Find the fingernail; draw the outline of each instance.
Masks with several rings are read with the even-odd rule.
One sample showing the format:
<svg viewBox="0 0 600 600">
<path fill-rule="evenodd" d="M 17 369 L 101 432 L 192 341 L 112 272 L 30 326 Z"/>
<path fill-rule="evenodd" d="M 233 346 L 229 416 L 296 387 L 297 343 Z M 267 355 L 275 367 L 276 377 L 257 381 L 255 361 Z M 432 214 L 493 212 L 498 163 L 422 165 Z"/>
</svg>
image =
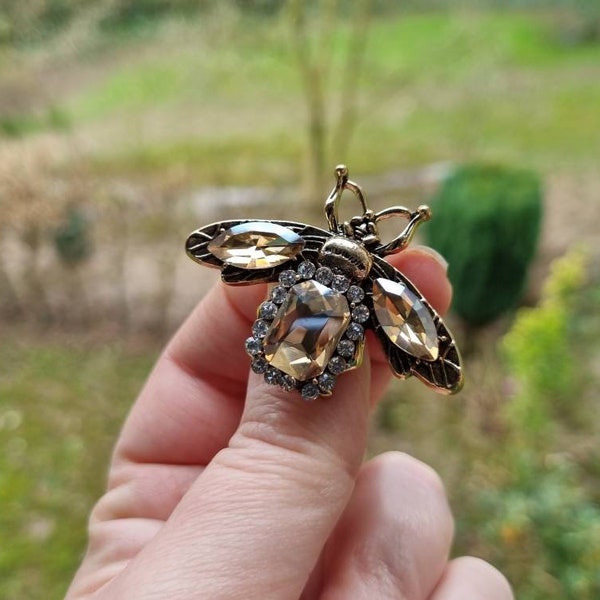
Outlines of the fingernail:
<svg viewBox="0 0 600 600">
<path fill-rule="evenodd" d="M 417 250 L 427 254 L 434 258 L 443 268 L 446 273 L 448 269 L 448 263 L 446 259 L 438 252 L 432 248 L 428 246 L 420 245 L 416 245 L 418 246 L 413 246 L 413 250 Z"/>
</svg>

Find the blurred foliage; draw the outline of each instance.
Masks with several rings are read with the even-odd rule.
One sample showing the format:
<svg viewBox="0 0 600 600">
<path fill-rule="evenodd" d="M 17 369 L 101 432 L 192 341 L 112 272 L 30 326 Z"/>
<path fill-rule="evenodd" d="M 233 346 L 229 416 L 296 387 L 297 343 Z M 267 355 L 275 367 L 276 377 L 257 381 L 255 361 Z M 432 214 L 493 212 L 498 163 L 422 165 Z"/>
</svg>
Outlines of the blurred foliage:
<svg viewBox="0 0 600 600">
<path fill-rule="evenodd" d="M 542 215 L 542 200 L 541 183 L 535 174 L 524 170 L 487 165 L 472 164 L 460 167 L 445 181 L 431 202 L 435 217 L 426 229 L 428 243 L 443 254 L 449 262 L 449 276 L 454 287 L 453 310 L 470 326 L 480 326 L 489 323 L 517 305 L 523 290 L 528 269 L 536 250 Z"/>
<path fill-rule="evenodd" d="M 0 115 L 0 137 L 3 135 L 7 137 L 17 138 L 41 131 L 48 130 L 53 130 L 57 131 L 66 130 L 70 127 L 70 116 L 65 110 L 56 106 L 51 106 L 40 114 L 34 113 L 20 113 Z"/>
<path fill-rule="evenodd" d="M 278 14 L 287 7 L 288 0 L 83 0 L 30 0 L 26 2 L 15 2 L 11 0 L 0 0 L 0 42 L 20 44 L 46 38 L 70 26 L 78 20 L 85 20 L 91 13 L 103 30 L 135 29 L 174 15 L 188 19 L 220 5 L 228 4 L 245 13 L 262 17 Z M 600 7 L 597 0 L 459 0 L 408 0 L 400 6 L 392 0 L 373 0 L 373 9 L 378 14 L 392 14 L 401 11 L 429 11 L 443 9 L 505 9 L 509 8 L 528 9 L 560 10 L 569 17 L 557 21 L 557 27 L 565 43 L 572 44 L 595 42 L 599 40 Z M 340 0 L 334 3 L 339 14 L 343 16 L 353 9 L 353 0 Z M 319 10 L 321 0 L 307 0 L 305 4 L 309 10 Z"/>
<path fill-rule="evenodd" d="M 582 250 L 573 250 L 569 255 L 553 263 L 551 275 L 542 292 L 543 298 L 539 306 L 533 309 L 524 308 L 520 310 L 510 332 L 505 336 L 503 346 L 510 371 L 519 383 L 519 392 L 512 400 L 507 409 L 507 417 L 514 432 L 519 431 L 521 436 L 528 436 L 521 442 L 527 447 L 545 446 L 556 433 L 552 428 L 552 423 L 582 411 L 574 399 L 581 397 L 582 359 L 573 352 L 573 338 L 577 339 L 578 335 L 573 335 L 574 314 L 578 307 L 574 300 L 581 292 L 586 281 L 586 258 Z"/>
<path fill-rule="evenodd" d="M 90 507 L 104 487 L 107 461 L 117 431 L 151 364 L 152 353 L 128 350 L 118 345 L 88 344 L 84 347 L 66 337 L 59 341 L 42 343 L 25 335 L 10 337 L 3 335 L 0 339 L 0 503 L 0 526 L 3 542 L 0 546 L 0 596 L 3 600 L 58 599 L 63 597 L 74 569 L 84 551 L 87 515 Z"/>
<path fill-rule="evenodd" d="M 80 207 L 70 206 L 66 214 L 64 222 L 55 230 L 53 238 L 55 248 L 62 262 L 70 266 L 74 266 L 86 260 L 90 255 L 92 251 L 92 245 L 90 237 L 90 231 L 91 225 L 88 219 Z"/>
<path fill-rule="evenodd" d="M 179 169 L 194 183 L 222 184 L 225 170 L 231 182 L 271 184 L 308 178 L 306 97 L 291 42 L 289 13 L 284 10 L 267 19 L 236 10 L 231 3 L 213 4 L 203 13 L 183 19 L 174 12 L 157 17 L 153 25 L 113 34 L 100 27 L 102 1 L 89 21 L 73 23 L 52 41 L 39 41 L 10 54 L 0 73 L 7 72 L 0 101 L 0 119 L 5 118 L 11 131 L 36 134 L 43 130 L 65 131 L 40 117 L 49 105 L 59 108 L 68 126 L 63 139 L 66 144 L 76 135 L 83 160 L 101 175 L 155 176 L 157 161 L 165 160 L 167 168 Z M 356 107 L 356 128 L 349 145 L 327 141 L 325 172 L 342 160 L 356 173 L 374 173 L 441 160 L 485 160 L 528 166 L 541 170 L 594 166 L 600 126 L 600 79 L 596 75 L 600 45 L 564 46 L 552 32 L 553 25 L 542 15 L 504 11 L 450 12 L 389 14 L 371 19 L 360 86 L 344 87 L 348 43 L 354 23 L 344 13 L 329 30 L 315 13 L 307 14 L 311 48 L 326 28 L 329 53 L 325 109 L 330 123 L 336 124 L 346 97 L 353 96 Z M 221 147 L 230 153 L 224 166 Z"/>
<path fill-rule="evenodd" d="M 507 464 L 511 471 L 510 478 L 498 489 L 492 488 L 479 492 L 477 511 L 480 516 L 486 515 L 479 525 L 482 536 L 491 552 L 490 560 L 503 567 L 508 577 L 516 586 L 518 597 L 523 600 L 597 600 L 600 596 L 600 510 L 597 502 L 585 488 L 585 475 L 575 461 L 567 456 L 550 457 L 543 463 L 539 457 L 523 454 L 511 457 Z"/>
<path fill-rule="evenodd" d="M 586 315 L 579 312 L 579 300 L 587 283 L 587 258 L 582 250 L 574 250 L 554 263 L 538 308 L 520 310 L 510 331 L 503 340 L 503 349 L 510 373 L 515 379 L 518 388 L 504 410 L 506 430 L 501 449 L 491 456 L 489 465 L 493 483 L 476 493 L 481 535 L 493 552 L 494 559 L 504 565 L 519 591 L 519 597 L 534 600 L 557 598 L 568 600 L 592 600 L 600 597 L 600 509 L 594 489 L 588 485 L 585 464 L 588 456 L 578 456 L 576 449 L 560 444 L 568 434 L 581 434 L 590 428 L 585 419 L 573 419 L 576 414 L 583 416 L 593 410 L 583 393 L 584 385 L 596 384 L 590 376 L 592 366 L 580 359 L 591 354 L 583 339 L 572 335 L 575 323 Z"/>
</svg>

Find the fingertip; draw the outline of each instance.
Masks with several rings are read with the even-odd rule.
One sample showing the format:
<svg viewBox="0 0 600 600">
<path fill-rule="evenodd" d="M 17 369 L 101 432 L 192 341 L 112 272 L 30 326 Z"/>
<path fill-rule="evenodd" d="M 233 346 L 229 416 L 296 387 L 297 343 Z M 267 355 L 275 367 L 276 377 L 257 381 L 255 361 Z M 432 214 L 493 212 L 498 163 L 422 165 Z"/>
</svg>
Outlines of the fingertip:
<svg viewBox="0 0 600 600">
<path fill-rule="evenodd" d="M 335 598 L 360 597 L 387 597 L 426 598 L 437 584 L 446 566 L 454 529 L 453 519 L 440 478 L 431 467 L 402 452 L 387 452 L 372 459 L 361 468 L 351 501 L 337 527 L 331 545 L 335 550 L 335 556 L 332 560 L 327 591 L 336 590 Z"/>
<path fill-rule="evenodd" d="M 437 472 L 429 465 L 406 453 L 399 451 L 389 451 L 381 454 L 370 460 L 365 466 L 363 470 L 365 474 L 369 474 L 370 471 L 374 471 L 382 477 L 395 480 L 399 477 L 404 477 L 411 480 L 413 485 L 416 485 L 422 488 L 428 488 L 440 498 L 446 502 L 446 492 L 444 483 Z"/>
<path fill-rule="evenodd" d="M 515 600 L 511 585 L 503 574 L 493 566 L 482 559 L 469 556 L 465 556 L 454 559 L 449 563 L 430 600 L 475 600 L 481 598 L 492 600 Z"/>
</svg>

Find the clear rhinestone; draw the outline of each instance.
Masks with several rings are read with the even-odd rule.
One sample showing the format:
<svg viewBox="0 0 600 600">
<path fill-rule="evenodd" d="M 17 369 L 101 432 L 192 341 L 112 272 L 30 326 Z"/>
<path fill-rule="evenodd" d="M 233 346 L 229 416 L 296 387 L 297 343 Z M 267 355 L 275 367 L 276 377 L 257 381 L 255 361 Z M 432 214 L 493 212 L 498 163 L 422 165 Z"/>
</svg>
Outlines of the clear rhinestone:
<svg viewBox="0 0 600 600">
<path fill-rule="evenodd" d="M 279 385 L 286 391 L 292 391 L 296 386 L 296 382 L 294 378 L 287 374 L 283 373 L 280 376 Z"/>
<path fill-rule="evenodd" d="M 328 365 L 328 369 L 332 374 L 336 375 L 340 374 L 347 369 L 347 364 L 345 360 L 340 356 L 335 356 L 331 358 L 331 359 Z"/>
<path fill-rule="evenodd" d="M 259 308 L 259 316 L 263 319 L 272 320 L 277 313 L 278 307 L 275 303 L 270 301 L 266 301 L 261 304 Z"/>
<path fill-rule="evenodd" d="M 364 335 L 364 328 L 360 324 L 353 322 L 348 327 L 346 331 L 346 337 L 351 340 L 356 341 L 362 339 Z"/>
<path fill-rule="evenodd" d="M 269 328 L 269 324 L 266 320 L 259 319 L 254 322 L 252 329 L 253 335 L 258 338 L 263 338 L 266 334 Z"/>
<path fill-rule="evenodd" d="M 272 385 L 276 385 L 280 384 L 281 378 L 281 373 L 275 368 L 269 367 L 264 374 L 264 378 L 267 383 Z"/>
<path fill-rule="evenodd" d="M 272 268 L 288 261 L 302 251 L 305 244 L 304 240 L 292 230 L 277 224 L 266 222 L 254 221 L 234 226 L 220 234 L 208 244 L 208 251 L 226 264 L 250 270 L 257 269 Z"/>
<path fill-rule="evenodd" d="M 319 376 L 318 381 L 319 387 L 322 391 L 327 393 L 332 391 L 335 385 L 336 381 L 336 377 L 330 373 L 326 372 Z"/>
<path fill-rule="evenodd" d="M 369 318 L 370 314 L 368 308 L 364 305 L 359 305 L 353 309 L 352 314 L 352 319 L 358 323 L 362 323 L 366 322 Z"/>
<path fill-rule="evenodd" d="M 437 359 L 439 355 L 437 332 L 436 327 L 431 314 L 420 298 L 404 284 L 379 277 L 373 284 L 373 297 L 375 314 L 384 332 L 394 344 L 411 355 L 424 360 L 433 361 Z"/>
<path fill-rule="evenodd" d="M 286 287 L 290 287 L 296 283 L 297 279 L 297 275 L 295 271 L 289 269 L 280 273 L 279 278 L 279 282 L 282 286 Z"/>
<path fill-rule="evenodd" d="M 330 285 L 333 278 L 333 273 L 331 269 L 327 267 L 320 267 L 316 272 L 314 277 L 316 281 L 324 285 Z"/>
<path fill-rule="evenodd" d="M 309 261 L 304 261 L 297 267 L 297 272 L 299 276 L 305 279 L 311 279 L 315 275 L 316 269 L 315 265 Z"/>
<path fill-rule="evenodd" d="M 350 283 L 347 277 L 343 275 L 335 275 L 332 280 L 331 287 L 336 291 L 341 293 L 345 293 L 349 289 Z"/>
<path fill-rule="evenodd" d="M 271 295 L 272 301 L 277 304 L 281 304 L 285 299 L 287 297 L 288 291 L 285 287 L 278 286 L 272 289 Z"/>
<path fill-rule="evenodd" d="M 355 285 L 351 285 L 346 294 L 349 301 L 353 303 L 361 303 L 365 296 L 364 291 L 361 287 Z"/>
<path fill-rule="evenodd" d="M 315 400 L 319 395 L 319 388 L 315 384 L 311 383 L 307 383 L 302 387 L 301 392 L 302 397 L 306 400 Z"/>
<path fill-rule="evenodd" d="M 323 372 L 350 320 L 350 312 L 346 297 L 312 280 L 308 280 L 297 284 L 291 288 L 286 300 L 272 324 L 264 340 L 264 352 L 267 362 L 300 381 L 306 381 L 315 377 Z"/>
<path fill-rule="evenodd" d="M 251 367 L 254 372 L 258 374 L 264 374 L 267 370 L 269 366 L 267 361 L 263 356 L 259 356 L 254 359 L 251 364 Z"/>
<path fill-rule="evenodd" d="M 246 351 L 249 355 L 254 356 L 258 354 L 262 351 L 262 344 L 261 340 L 253 337 L 250 337 L 246 339 L 245 345 Z"/>
<path fill-rule="evenodd" d="M 337 347 L 337 351 L 339 355 L 347 359 L 352 357 L 354 353 L 355 349 L 355 343 L 349 340 L 345 339 L 340 341 Z"/>
</svg>

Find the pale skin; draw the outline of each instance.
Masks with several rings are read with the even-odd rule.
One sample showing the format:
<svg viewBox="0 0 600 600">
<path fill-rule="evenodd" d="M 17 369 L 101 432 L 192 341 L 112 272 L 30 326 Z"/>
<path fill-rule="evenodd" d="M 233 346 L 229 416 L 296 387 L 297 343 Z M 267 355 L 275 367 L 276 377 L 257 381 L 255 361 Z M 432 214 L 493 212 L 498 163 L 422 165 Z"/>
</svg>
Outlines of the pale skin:
<svg viewBox="0 0 600 600">
<path fill-rule="evenodd" d="M 310 403 L 266 383 L 251 372 L 244 347 L 257 306 L 267 293 L 264 285 L 236 288 L 218 284 L 202 301 L 167 346 L 132 409 L 116 445 L 106 491 L 90 514 L 88 551 L 68 593 L 67 600 L 234 600 L 347 599 L 456 600 L 510 600 L 514 597 L 505 578 L 490 564 L 472 557 L 449 559 L 454 527 L 443 484 L 433 469 L 406 454 L 389 452 L 364 463 L 369 415 L 389 382 L 391 372 L 374 337 L 369 340 L 363 367 L 340 376 L 333 396 Z M 443 265 L 425 248 L 411 248 L 389 259 L 406 274 L 442 315 L 448 308 L 452 292 Z"/>
</svg>

